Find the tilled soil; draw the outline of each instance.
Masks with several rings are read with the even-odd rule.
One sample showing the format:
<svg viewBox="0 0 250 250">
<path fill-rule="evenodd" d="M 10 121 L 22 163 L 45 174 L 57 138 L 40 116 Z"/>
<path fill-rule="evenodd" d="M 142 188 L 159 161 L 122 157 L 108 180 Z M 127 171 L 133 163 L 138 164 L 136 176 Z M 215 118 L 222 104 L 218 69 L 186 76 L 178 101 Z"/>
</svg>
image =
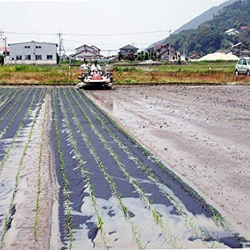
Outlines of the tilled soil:
<svg viewBox="0 0 250 250">
<path fill-rule="evenodd" d="M 215 116 L 216 110 L 208 110 L 209 116 L 189 108 L 192 103 L 188 87 L 146 87 L 116 88 L 112 91 L 87 91 L 90 96 L 113 116 L 127 130 L 125 131 L 99 109 L 85 96 L 84 92 L 74 88 L 29 88 L 0 88 L 0 240 L 2 249 L 62 249 L 66 248 L 83 249 L 95 249 L 113 248 L 117 249 L 154 248 L 216 248 L 250 246 L 243 238 L 245 231 L 234 222 L 234 213 L 230 214 L 214 197 L 205 192 L 197 179 L 204 179 L 204 187 L 214 183 L 213 177 L 217 172 L 222 176 L 221 165 L 230 163 L 235 158 L 225 159 L 230 156 L 245 159 L 246 165 L 249 160 L 247 153 L 248 145 L 246 140 L 243 147 L 236 146 L 242 144 L 243 135 L 237 136 L 238 144 L 231 142 L 229 138 L 219 137 L 214 129 L 213 119 L 204 119 Z M 248 103 L 242 100 L 237 115 L 241 123 L 240 127 L 235 126 L 235 131 L 249 132 L 246 124 Z M 208 156 L 216 157 L 212 150 L 219 149 L 222 142 L 224 151 L 231 150 L 234 154 L 223 153 L 224 161 L 220 160 L 214 168 L 209 166 Z M 223 179 L 231 178 L 230 200 L 236 195 L 234 186 L 237 180 L 225 173 L 228 169 L 224 166 Z M 246 190 L 244 204 L 249 201 L 247 183 L 242 182 L 244 188 L 239 195 Z M 178 95 L 180 90 L 186 96 L 180 104 Z M 186 160 L 190 165 L 192 160 L 196 167 L 186 169 Z M 157 154 L 161 159 L 170 164 L 170 168 L 150 152 Z M 134 136 L 149 149 L 147 150 L 134 140 Z M 228 191 L 221 180 L 222 192 Z M 225 220 L 221 215 L 221 211 L 229 216 Z M 240 163 L 236 171 L 244 171 Z M 225 103 L 220 100 L 218 93 L 216 103 Z M 200 127 L 204 122 L 207 126 L 206 130 Z M 225 128 L 220 130 L 222 135 L 226 135 Z M 205 170 L 198 165 L 206 163 Z M 210 153 L 206 158 L 201 154 Z M 238 113 L 242 108 L 246 113 Z M 189 177 L 190 170 L 194 179 Z M 131 136 L 125 132 L 130 130 Z M 229 114 L 234 118 L 234 113 Z"/>
<path fill-rule="evenodd" d="M 249 211 L 250 203 L 250 92 L 250 86 L 131 86 L 127 87 L 117 86 L 111 91 L 91 90 L 86 91 L 87 95 L 142 144 L 159 157 L 194 188 L 201 191 L 210 203 L 216 208 L 242 232 L 246 237 L 250 235 L 250 215 Z"/>
</svg>

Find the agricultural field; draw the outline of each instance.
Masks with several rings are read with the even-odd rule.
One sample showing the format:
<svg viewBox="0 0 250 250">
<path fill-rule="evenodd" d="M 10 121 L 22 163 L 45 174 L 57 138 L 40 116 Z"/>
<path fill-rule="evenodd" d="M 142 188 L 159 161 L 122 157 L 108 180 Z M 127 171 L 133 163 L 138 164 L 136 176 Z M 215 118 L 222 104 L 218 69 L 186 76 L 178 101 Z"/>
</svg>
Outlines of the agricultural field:
<svg viewBox="0 0 250 250">
<path fill-rule="evenodd" d="M 221 213 L 208 203 L 203 196 L 184 181 L 156 156 L 143 147 L 88 98 L 83 91 L 70 87 L 26 87 L 2 88 L 0 90 L 0 237 L 2 249 L 83 249 L 101 249 L 112 248 L 116 249 L 169 248 L 220 248 L 249 246 L 249 242 L 238 234 L 232 225 L 225 220 Z"/>
<path fill-rule="evenodd" d="M 136 84 L 140 85 L 155 84 L 159 85 L 180 84 L 213 84 L 211 85 L 234 83 L 248 85 L 250 82 L 250 78 L 243 75 L 236 77 L 234 73 L 236 62 L 216 61 L 210 62 L 188 62 L 181 65 L 170 64 L 168 63 L 160 65 L 143 65 L 131 63 L 123 64 L 125 63 L 117 63 L 113 65 L 114 71 L 114 81 L 116 84 L 127 85 Z M 19 85 L 21 84 L 26 86 L 33 85 L 50 85 L 55 86 L 70 85 L 74 85 L 79 82 L 78 77 L 81 74 L 80 63 L 76 65 L 63 64 L 59 66 L 52 66 L 18 65 L 8 65 L 0 66 L 0 85 Z"/>
</svg>

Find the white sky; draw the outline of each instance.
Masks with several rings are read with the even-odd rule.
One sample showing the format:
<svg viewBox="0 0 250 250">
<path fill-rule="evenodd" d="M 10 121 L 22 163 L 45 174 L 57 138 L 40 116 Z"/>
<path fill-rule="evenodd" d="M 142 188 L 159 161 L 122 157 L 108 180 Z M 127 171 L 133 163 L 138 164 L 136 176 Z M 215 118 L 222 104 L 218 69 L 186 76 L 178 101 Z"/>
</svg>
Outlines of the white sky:
<svg viewBox="0 0 250 250">
<path fill-rule="evenodd" d="M 62 32 L 63 42 L 67 54 L 75 53 L 75 48 L 84 44 L 95 45 L 101 49 L 103 55 L 115 54 L 115 51 L 128 44 L 132 44 L 142 50 L 151 44 L 168 36 L 170 28 L 173 31 L 210 8 L 227 1 L 225 0 L 89 0 L 67 1 L 31 0 L 27 1 L 15 0 L 0 0 L 0 31 L 4 31 L 8 43 L 23 42 L 34 40 L 39 41 L 54 42 L 58 43 L 58 37 L 57 33 Z"/>
</svg>

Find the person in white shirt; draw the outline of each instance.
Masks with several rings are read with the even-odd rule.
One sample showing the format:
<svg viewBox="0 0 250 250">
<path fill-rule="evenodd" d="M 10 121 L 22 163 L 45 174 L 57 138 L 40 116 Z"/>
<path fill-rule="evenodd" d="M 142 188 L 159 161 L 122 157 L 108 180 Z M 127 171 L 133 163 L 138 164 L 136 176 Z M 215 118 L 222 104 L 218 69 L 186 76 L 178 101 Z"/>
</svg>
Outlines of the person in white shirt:
<svg viewBox="0 0 250 250">
<path fill-rule="evenodd" d="M 89 65 L 88 66 L 88 62 L 85 58 L 84 60 L 84 64 L 83 64 L 79 67 L 82 69 L 88 69 Z"/>
<path fill-rule="evenodd" d="M 91 72 L 96 72 L 101 71 L 101 67 L 100 66 L 97 62 L 97 60 L 95 60 L 93 65 L 91 67 Z"/>
</svg>

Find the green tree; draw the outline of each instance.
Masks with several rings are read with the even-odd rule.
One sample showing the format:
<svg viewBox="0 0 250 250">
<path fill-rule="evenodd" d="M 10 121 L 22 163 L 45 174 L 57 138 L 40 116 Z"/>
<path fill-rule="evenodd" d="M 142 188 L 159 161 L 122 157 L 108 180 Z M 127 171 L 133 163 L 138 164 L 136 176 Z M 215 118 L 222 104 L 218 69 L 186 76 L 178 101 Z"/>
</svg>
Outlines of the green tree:
<svg viewBox="0 0 250 250">
<path fill-rule="evenodd" d="M 0 65 L 3 65 L 4 63 L 4 59 L 3 55 L 0 55 Z"/>
</svg>

